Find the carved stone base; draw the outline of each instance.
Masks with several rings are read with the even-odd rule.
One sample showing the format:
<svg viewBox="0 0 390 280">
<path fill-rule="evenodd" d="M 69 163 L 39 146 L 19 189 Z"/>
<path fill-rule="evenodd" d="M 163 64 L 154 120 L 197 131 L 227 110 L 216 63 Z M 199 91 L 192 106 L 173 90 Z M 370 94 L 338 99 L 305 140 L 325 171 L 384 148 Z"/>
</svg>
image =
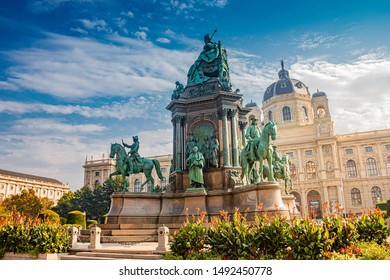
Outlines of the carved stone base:
<svg viewBox="0 0 390 280">
<path fill-rule="evenodd" d="M 206 219 L 219 215 L 221 209 L 233 214 L 236 208 L 242 213 L 246 212 L 249 220 L 256 214 L 262 213 L 271 216 L 283 216 L 290 220 L 289 209 L 283 201 L 281 193 L 281 187 L 278 183 L 270 182 L 264 182 L 248 186 L 231 189 L 210 189 L 212 190 L 188 188 L 185 192 L 166 192 L 162 194 L 132 193 L 116 193 L 112 195 L 111 209 L 107 215 L 107 224 L 160 224 L 179 223 L 185 220 L 187 215 L 197 215 L 204 211 L 207 213 Z"/>
<path fill-rule="evenodd" d="M 294 218 L 293 217 L 297 218 L 301 218 L 301 213 L 297 210 L 296 206 L 295 199 L 294 195 L 282 195 L 282 199 L 284 203 L 288 208 L 290 216 L 290 218 Z"/>
</svg>

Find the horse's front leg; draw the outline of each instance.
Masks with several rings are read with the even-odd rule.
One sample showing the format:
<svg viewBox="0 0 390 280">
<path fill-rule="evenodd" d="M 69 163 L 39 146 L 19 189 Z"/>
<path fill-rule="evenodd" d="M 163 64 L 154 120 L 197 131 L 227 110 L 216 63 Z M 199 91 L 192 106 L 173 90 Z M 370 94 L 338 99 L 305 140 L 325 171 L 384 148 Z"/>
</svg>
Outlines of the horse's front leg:
<svg viewBox="0 0 390 280">
<path fill-rule="evenodd" d="M 269 181 L 275 182 L 274 171 L 274 169 L 272 161 L 272 155 L 270 152 L 267 157 L 267 161 L 269 166 L 269 173 L 270 171 L 269 177 Z"/>
<path fill-rule="evenodd" d="M 263 182 L 264 181 L 264 177 L 263 173 L 264 169 L 264 164 L 262 159 L 260 157 L 259 166 L 259 174 L 260 182 Z"/>
</svg>

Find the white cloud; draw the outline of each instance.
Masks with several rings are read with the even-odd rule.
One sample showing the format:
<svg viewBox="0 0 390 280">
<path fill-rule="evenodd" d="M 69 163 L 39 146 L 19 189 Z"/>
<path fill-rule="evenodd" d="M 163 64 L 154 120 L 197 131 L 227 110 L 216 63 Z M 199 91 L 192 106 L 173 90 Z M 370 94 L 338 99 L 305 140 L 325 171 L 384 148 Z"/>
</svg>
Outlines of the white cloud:
<svg viewBox="0 0 390 280">
<path fill-rule="evenodd" d="M 164 44 L 169 44 L 171 42 L 168 38 L 160 37 L 157 39 L 155 40 L 157 41 Z"/>
<path fill-rule="evenodd" d="M 0 113 L 5 113 L 13 115 L 17 114 L 21 115 L 29 113 L 43 113 L 55 115 L 72 115 L 70 114 L 79 115 L 88 118 L 105 118 L 121 120 L 127 120 L 139 118 L 146 119 L 156 118 L 161 119 L 161 114 L 166 111 L 161 110 L 161 104 L 168 103 L 169 101 L 168 97 L 157 95 L 153 96 L 132 97 L 122 102 L 114 102 L 97 107 L 84 106 L 78 105 L 55 105 L 40 103 L 28 103 L 12 101 L 0 101 Z M 147 110 L 148 114 L 143 113 Z"/>
<path fill-rule="evenodd" d="M 81 98 L 95 96 L 125 96 L 138 95 L 144 92 L 151 94 L 156 93 L 162 93 L 170 95 L 176 80 L 186 77 L 186 73 L 195 58 L 195 54 L 184 51 L 170 50 L 158 47 L 147 41 L 136 40 L 112 34 L 109 38 L 114 44 L 104 44 L 87 38 L 75 38 L 53 34 L 48 34 L 47 38 L 36 44 L 41 47 L 11 51 L 4 53 L 14 66 L 6 70 L 9 78 L 3 82 L 9 88 L 37 91 L 65 98 Z"/>
<path fill-rule="evenodd" d="M 308 32 L 296 38 L 294 44 L 296 44 L 299 49 L 306 50 L 310 50 L 321 47 L 322 48 L 329 48 L 341 43 L 343 39 L 338 36 L 320 33 L 318 32 Z"/>
<path fill-rule="evenodd" d="M 137 38 L 145 41 L 147 38 L 147 33 L 144 31 L 137 31 L 134 33 Z"/>
<path fill-rule="evenodd" d="M 366 131 L 388 127 L 386 120 L 390 118 L 390 85 L 390 58 L 377 53 L 369 53 L 350 63 L 333 63 L 323 60 L 313 62 L 299 61 L 291 66 L 290 77 L 294 77 L 301 80 L 308 85 L 311 93 L 314 93 L 318 89 L 325 92 L 329 98 L 330 108 L 335 125 L 335 129 L 338 134 L 360 131 Z"/>
<path fill-rule="evenodd" d="M 130 18 L 134 18 L 135 16 L 135 14 L 131 11 L 130 10 L 128 11 L 125 12 L 125 11 L 121 13 L 122 16 L 126 16 Z"/>
</svg>

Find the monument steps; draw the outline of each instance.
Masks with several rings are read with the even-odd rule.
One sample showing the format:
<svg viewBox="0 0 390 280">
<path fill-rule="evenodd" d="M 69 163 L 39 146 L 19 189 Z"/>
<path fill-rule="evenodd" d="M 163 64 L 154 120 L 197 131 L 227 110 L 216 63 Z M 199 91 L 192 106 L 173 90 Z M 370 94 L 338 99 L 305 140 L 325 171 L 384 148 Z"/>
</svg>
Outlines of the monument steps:
<svg viewBox="0 0 390 280">
<path fill-rule="evenodd" d="M 105 252 L 98 252 L 94 251 L 92 252 L 79 252 L 74 255 L 67 255 L 61 256 L 61 260 L 108 260 L 123 259 L 146 260 L 157 260 L 162 259 L 162 255 L 161 254 L 157 254 L 133 253 L 135 252 L 127 253 Z"/>
<path fill-rule="evenodd" d="M 99 224 L 98 227 L 101 228 L 101 243 L 121 243 L 125 245 L 132 245 L 127 243 L 158 242 L 158 237 L 157 230 L 162 225 L 158 224 Z M 81 230 L 79 238 L 82 242 L 89 242 L 90 231 L 88 230 Z M 183 225 L 179 223 L 174 224 L 165 224 L 169 229 L 171 235 Z"/>
</svg>

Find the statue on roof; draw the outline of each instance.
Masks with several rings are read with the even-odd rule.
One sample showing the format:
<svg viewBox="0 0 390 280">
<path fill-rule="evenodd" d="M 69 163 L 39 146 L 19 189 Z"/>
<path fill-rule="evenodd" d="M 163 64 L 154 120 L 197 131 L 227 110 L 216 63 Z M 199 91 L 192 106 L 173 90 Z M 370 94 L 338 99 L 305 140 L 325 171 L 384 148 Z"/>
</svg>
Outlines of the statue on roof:
<svg viewBox="0 0 390 280">
<path fill-rule="evenodd" d="M 198 57 L 198 58 L 190 68 L 187 75 L 187 85 L 196 84 L 200 84 L 207 81 L 211 78 L 215 77 L 218 78 L 223 90 L 229 91 L 231 90 L 231 86 L 229 73 L 229 69 L 227 61 L 227 55 L 225 47 L 222 46 L 220 42 L 216 43 L 212 39 L 217 30 L 216 29 L 212 35 L 208 34 L 204 35 L 204 42 L 205 44 L 202 51 Z"/>
</svg>

